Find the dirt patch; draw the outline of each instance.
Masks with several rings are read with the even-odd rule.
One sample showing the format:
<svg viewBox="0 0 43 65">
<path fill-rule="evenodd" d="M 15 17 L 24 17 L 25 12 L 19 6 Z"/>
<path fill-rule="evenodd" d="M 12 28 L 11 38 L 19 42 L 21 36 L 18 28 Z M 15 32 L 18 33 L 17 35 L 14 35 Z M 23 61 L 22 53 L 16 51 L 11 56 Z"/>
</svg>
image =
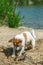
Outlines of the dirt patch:
<svg viewBox="0 0 43 65">
<path fill-rule="evenodd" d="M 36 46 L 34 50 L 29 48 L 27 50 L 26 49 L 24 54 L 19 61 L 17 59 L 15 62 L 14 58 L 11 57 L 12 53 L 12 43 L 8 43 L 8 40 L 12 38 L 12 37 L 18 33 L 19 33 L 25 30 L 29 30 L 27 28 L 25 29 L 20 30 L 22 29 L 14 29 L 6 27 L 0 27 L 0 65 L 43 65 L 43 30 L 35 30 L 35 32 L 37 37 L 36 42 Z"/>
</svg>

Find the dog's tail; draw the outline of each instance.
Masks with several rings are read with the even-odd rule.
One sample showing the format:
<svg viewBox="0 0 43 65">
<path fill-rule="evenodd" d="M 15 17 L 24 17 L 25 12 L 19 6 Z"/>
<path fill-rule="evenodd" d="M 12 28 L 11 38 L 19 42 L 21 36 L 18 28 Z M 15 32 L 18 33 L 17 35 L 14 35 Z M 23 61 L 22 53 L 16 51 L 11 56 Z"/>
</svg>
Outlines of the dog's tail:
<svg viewBox="0 0 43 65">
<path fill-rule="evenodd" d="M 33 28 L 32 31 L 31 31 L 34 38 L 36 38 L 35 32 Z"/>
</svg>

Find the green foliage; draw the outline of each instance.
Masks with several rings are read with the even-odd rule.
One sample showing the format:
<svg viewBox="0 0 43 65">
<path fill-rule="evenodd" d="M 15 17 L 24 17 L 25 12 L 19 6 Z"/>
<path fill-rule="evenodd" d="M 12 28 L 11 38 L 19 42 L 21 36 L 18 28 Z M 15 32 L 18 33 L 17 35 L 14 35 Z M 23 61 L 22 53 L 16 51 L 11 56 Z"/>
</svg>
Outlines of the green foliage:
<svg viewBox="0 0 43 65">
<path fill-rule="evenodd" d="M 2 19 L 2 24 L 4 21 L 4 24 L 6 24 L 10 27 L 15 27 L 19 26 L 20 19 L 18 14 L 15 13 L 14 6 L 15 8 L 14 4 L 14 0 L 0 0 L 0 19 Z"/>
<path fill-rule="evenodd" d="M 20 4 L 20 5 L 24 5 L 25 0 L 24 2 L 24 0 L 19 0 Z"/>
<path fill-rule="evenodd" d="M 5 9 L 5 4 L 4 0 L 0 0 L 0 18 L 4 16 L 5 12 L 4 13 Z"/>
<path fill-rule="evenodd" d="M 19 26 L 19 24 L 20 20 L 19 15 L 13 14 L 14 13 L 9 13 L 8 16 L 8 26 L 14 28 Z"/>
<path fill-rule="evenodd" d="M 41 5 L 43 4 L 43 0 L 15 0 L 16 4 L 18 1 L 18 5 L 31 5 L 29 2 L 32 2 L 32 5 Z"/>
</svg>

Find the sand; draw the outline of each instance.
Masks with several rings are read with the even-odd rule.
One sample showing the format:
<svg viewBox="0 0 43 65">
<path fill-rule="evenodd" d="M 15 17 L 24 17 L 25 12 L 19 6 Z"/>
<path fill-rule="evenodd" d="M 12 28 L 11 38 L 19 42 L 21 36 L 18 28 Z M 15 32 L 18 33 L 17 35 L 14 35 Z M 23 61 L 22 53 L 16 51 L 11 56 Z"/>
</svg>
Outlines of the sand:
<svg viewBox="0 0 43 65">
<path fill-rule="evenodd" d="M 27 30 L 28 31 L 32 29 L 30 28 L 24 27 L 14 28 L 10 28 L 5 26 L 1 26 L 3 27 L 0 27 L 0 65 L 43 65 L 43 29 L 35 29 L 36 39 L 36 46 L 34 50 L 32 49 L 25 50 L 24 57 L 24 59 L 17 61 L 13 60 L 15 59 L 11 57 L 12 52 L 12 48 L 13 44 L 8 42 L 8 40 L 15 36 L 17 34 Z"/>
</svg>

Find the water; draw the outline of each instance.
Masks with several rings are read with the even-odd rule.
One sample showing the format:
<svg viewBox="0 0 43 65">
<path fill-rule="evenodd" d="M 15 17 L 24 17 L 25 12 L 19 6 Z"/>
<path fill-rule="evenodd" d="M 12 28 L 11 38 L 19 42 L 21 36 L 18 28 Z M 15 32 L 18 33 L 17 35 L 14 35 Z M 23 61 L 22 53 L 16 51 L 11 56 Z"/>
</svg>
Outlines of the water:
<svg viewBox="0 0 43 65">
<path fill-rule="evenodd" d="M 22 7 L 17 7 L 16 9 L 16 13 L 19 13 L 21 17 L 25 17 L 21 20 L 21 24 L 24 26 L 30 27 L 38 29 L 43 29 L 43 6 L 26 6 Z"/>
</svg>

